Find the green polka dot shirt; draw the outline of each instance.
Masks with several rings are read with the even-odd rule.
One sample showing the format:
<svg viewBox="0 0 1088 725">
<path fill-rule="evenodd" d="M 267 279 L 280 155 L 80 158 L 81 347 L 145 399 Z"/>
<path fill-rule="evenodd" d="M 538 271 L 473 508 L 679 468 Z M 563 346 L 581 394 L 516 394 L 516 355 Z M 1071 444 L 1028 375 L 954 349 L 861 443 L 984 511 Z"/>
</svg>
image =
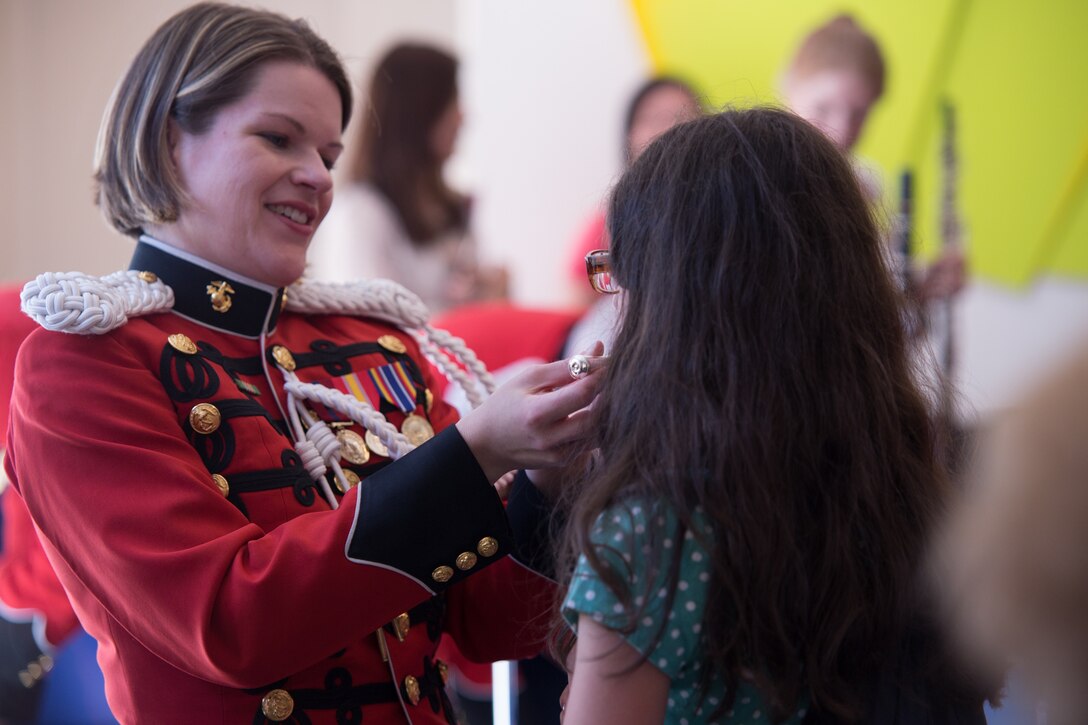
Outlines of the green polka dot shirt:
<svg viewBox="0 0 1088 725">
<path fill-rule="evenodd" d="M 647 590 L 651 598 L 635 631 L 625 637 L 628 643 L 641 653 L 648 653 L 648 661 L 670 678 L 665 725 L 698 725 L 714 723 L 733 725 L 761 725 L 771 723 L 770 712 L 756 688 L 741 682 L 732 708 L 715 720 L 711 717 L 725 698 L 725 682 L 714 682 L 701 701 L 699 686 L 704 651 L 701 640 L 702 621 L 710 577 L 709 555 L 690 530 L 678 542 L 672 538 L 679 531 L 677 519 L 668 506 L 629 504 L 611 508 L 600 516 L 591 537 L 603 562 L 627 581 L 637 606 L 642 604 Z M 565 618 L 574 628 L 581 613 L 612 629 L 620 630 L 627 622 L 624 606 L 598 577 L 583 554 L 579 560 L 562 609 Z M 652 554 L 649 531 L 652 527 L 662 558 L 653 587 L 648 590 L 640 578 L 649 570 L 647 557 Z M 666 610 L 668 577 L 664 570 L 670 563 L 677 545 L 681 549 L 680 569 L 673 604 Z M 713 542 L 713 533 L 701 509 L 696 509 L 694 525 L 704 541 Z M 805 718 L 803 708 L 785 722 L 797 725 Z M 655 645 L 654 640 L 660 629 L 661 635 Z"/>
</svg>

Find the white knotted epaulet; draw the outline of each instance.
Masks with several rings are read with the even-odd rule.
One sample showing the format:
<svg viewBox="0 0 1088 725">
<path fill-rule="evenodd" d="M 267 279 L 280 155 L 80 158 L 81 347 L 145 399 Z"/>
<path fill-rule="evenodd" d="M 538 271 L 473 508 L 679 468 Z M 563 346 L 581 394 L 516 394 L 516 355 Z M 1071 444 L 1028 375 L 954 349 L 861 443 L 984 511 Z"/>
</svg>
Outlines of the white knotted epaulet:
<svg viewBox="0 0 1088 725">
<path fill-rule="evenodd" d="M 99 277 L 86 275 L 78 272 L 41 274 L 24 286 L 21 295 L 21 309 L 47 330 L 86 335 L 101 335 L 122 326 L 132 317 L 170 310 L 174 304 L 173 290 L 160 280 L 149 281 L 149 275 L 133 270 L 126 270 Z"/>
<path fill-rule="evenodd" d="M 495 387 L 494 380 L 485 366 L 463 340 L 429 324 L 430 315 L 426 306 L 418 296 L 398 283 L 385 279 L 374 279 L 343 283 L 322 282 L 304 279 L 287 289 L 287 310 L 304 314 L 335 314 L 370 317 L 396 325 L 413 336 L 419 344 L 424 355 L 450 379 L 462 387 L 473 407 L 478 406 Z"/>
</svg>

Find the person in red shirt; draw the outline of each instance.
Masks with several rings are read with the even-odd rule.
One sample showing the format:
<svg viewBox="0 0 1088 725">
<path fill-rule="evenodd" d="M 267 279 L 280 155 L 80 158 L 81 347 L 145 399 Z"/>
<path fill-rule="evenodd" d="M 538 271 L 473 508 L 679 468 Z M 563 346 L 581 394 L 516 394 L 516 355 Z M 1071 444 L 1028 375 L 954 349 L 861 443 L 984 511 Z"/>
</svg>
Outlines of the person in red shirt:
<svg viewBox="0 0 1088 725">
<path fill-rule="evenodd" d="M 676 124 L 694 119 L 703 112 L 703 102 L 698 92 L 685 81 L 669 76 L 656 76 L 642 83 L 631 97 L 624 116 L 622 153 L 624 167 L 629 166 L 656 137 Z M 576 307 L 589 307 L 598 299 L 585 290 L 585 256 L 591 251 L 609 248 L 609 242 L 604 211 L 599 209 L 583 226 L 570 253 L 569 277 Z"/>
</svg>

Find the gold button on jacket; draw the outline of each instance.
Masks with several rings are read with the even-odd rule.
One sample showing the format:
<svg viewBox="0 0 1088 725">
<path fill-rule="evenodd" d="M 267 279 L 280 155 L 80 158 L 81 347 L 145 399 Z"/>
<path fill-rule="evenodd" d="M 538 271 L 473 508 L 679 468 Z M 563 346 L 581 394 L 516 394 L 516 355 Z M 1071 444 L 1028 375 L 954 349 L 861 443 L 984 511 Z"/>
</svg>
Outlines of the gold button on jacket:
<svg viewBox="0 0 1088 725">
<path fill-rule="evenodd" d="M 180 333 L 168 335 L 168 344 L 176 350 L 187 355 L 192 355 L 197 353 L 198 349 L 195 343 L 187 335 Z"/>
<path fill-rule="evenodd" d="M 279 345 L 275 345 L 272 349 L 272 355 L 275 360 L 284 370 L 293 371 L 296 369 L 296 363 L 291 352 L 285 346 Z"/>
<path fill-rule="evenodd" d="M 215 405 L 208 403 L 200 403 L 192 408 L 189 415 L 189 422 L 194 431 L 200 434 L 207 435 L 216 431 L 220 426 L 222 418 L 219 410 Z"/>
<path fill-rule="evenodd" d="M 407 349 L 404 343 L 397 337 L 393 335 L 381 335 L 377 341 L 379 345 L 390 352 L 401 354 L 405 353 Z"/>
<path fill-rule="evenodd" d="M 420 702 L 421 696 L 421 690 L 418 679 L 410 675 L 404 678 L 404 693 L 409 702 L 414 706 Z"/>
<path fill-rule="evenodd" d="M 410 617 L 408 613 L 403 613 L 394 618 L 392 623 L 398 640 L 403 642 L 411 626 Z"/>
<path fill-rule="evenodd" d="M 294 703 L 292 696 L 286 691 L 282 689 L 274 689 L 265 695 L 262 699 L 261 706 L 261 710 L 265 717 L 275 722 L 281 722 L 285 720 L 293 713 Z"/>
<path fill-rule="evenodd" d="M 477 551 L 481 556 L 490 557 L 496 553 L 498 549 L 498 541 L 492 537 L 484 537 L 477 543 Z"/>
</svg>

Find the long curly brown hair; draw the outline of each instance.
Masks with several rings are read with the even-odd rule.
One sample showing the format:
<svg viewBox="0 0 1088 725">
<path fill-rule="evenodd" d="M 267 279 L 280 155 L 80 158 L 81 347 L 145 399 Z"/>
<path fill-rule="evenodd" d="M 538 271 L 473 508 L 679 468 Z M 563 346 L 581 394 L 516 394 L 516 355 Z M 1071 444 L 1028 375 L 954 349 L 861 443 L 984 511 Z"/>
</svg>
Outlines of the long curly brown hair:
<svg viewBox="0 0 1088 725">
<path fill-rule="evenodd" d="M 596 408 L 598 454 L 588 478 L 573 491 L 560 572 L 570 572 L 581 554 L 626 605 L 632 631 L 653 596 L 630 588 L 606 566 L 590 535 L 602 511 L 628 500 L 666 501 L 689 531 L 698 506 L 713 525 L 711 580 L 703 624 L 705 648 L 704 686 L 717 677 L 727 682 L 727 709 L 741 680 L 753 683 L 767 699 L 776 722 L 789 717 L 808 696 L 820 709 L 850 721 L 865 707 L 861 684 L 892 650 L 916 599 L 920 564 L 931 527 L 943 500 L 945 478 L 934 456 L 934 429 L 911 367 L 902 321 L 904 300 L 891 275 L 876 223 L 847 159 L 818 131 L 790 112 L 762 108 L 728 111 L 679 125 L 657 139 L 620 179 L 612 194 L 609 216 L 615 279 L 625 288 L 624 312 Z M 679 532 L 656 532 L 650 561 L 662 561 L 675 593 L 678 546 L 666 557 L 661 544 Z"/>
</svg>

